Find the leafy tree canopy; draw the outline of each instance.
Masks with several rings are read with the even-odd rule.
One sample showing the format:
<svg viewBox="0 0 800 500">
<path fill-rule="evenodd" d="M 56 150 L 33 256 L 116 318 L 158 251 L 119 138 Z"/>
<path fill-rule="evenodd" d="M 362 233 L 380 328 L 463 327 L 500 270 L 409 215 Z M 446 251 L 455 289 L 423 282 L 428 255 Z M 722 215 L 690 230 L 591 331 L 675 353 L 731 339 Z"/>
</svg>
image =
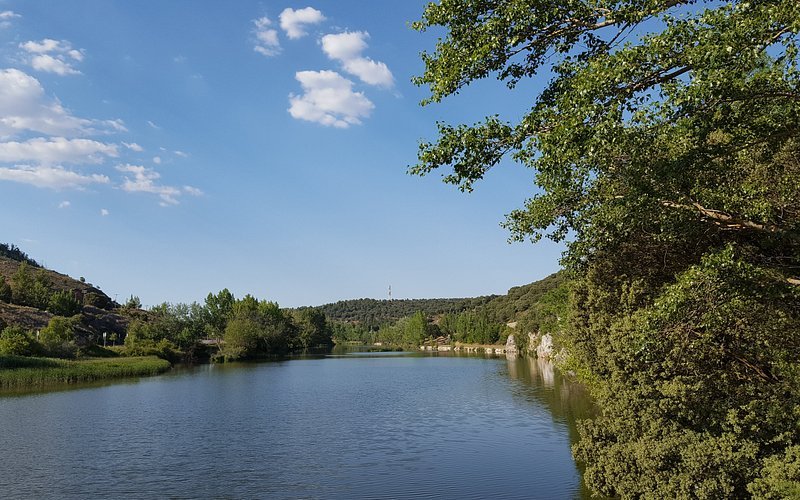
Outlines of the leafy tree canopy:
<svg viewBox="0 0 800 500">
<path fill-rule="evenodd" d="M 474 125 L 439 124 L 439 139 L 422 143 L 412 173 L 423 175 L 445 167 L 444 180 L 468 191 L 506 157 L 535 170 L 536 189 L 523 207 L 509 214 L 505 223 L 514 239 L 569 239 L 565 262 L 576 275 L 566 339 L 575 369 L 594 385 L 602 416 L 584 425 L 575 455 L 587 464 L 586 481 L 598 492 L 626 497 L 742 497 L 752 494 L 775 499 L 800 489 L 797 467 L 800 344 L 796 341 L 800 325 L 800 97 L 800 4 L 795 0 L 731 0 L 726 2 L 663 0 L 444 0 L 429 4 L 415 29 L 444 28 L 446 33 L 433 52 L 423 54 L 426 72 L 415 80 L 432 91 L 426 105 L 458 92 L 475 80 L 495 76 L 516 93 L 523 78 L 550 78 L 544 90 L 523 103 L 525 114 L 514 123 L 493 115 Z"/>
<path fill-rule="evenodd" d="M 797 33 L 800 29 L 800 4 L 793 0 L 710 2 L 684 2 L 677 0 L 478 0 L 448 0 L 428 5 L 416 30 L 442 25 L 448 31 L 433 53 L 422 54 L 427 69 L 415 82 L 431 88 L 430 102 L 437 102 L 475 80 L 495 75 L 513 89 L 522 78 L 553 75 L 545 90 L 529 103 L 530 109 L 516 124 L 492 116 L 473 126 L 439 124 L 440 138 L 420 145 L 419 162 L 410 172 L 422 175 L 445 165 L 451 168 L 444 180 L 468 190 L 506 156 L 534 169 L 539 191 L 505 221 L 515 239 L 549 237 L 559 240 L 574 232 L 571 248 L 574 261 L 636 231 L 661 231 L 668 240 L 679 226 L 695 225 L 694 231 L 723 232 L 726 237 L 742 232 L 767 233 L 772 243 L 797 247 L 800 206 L 800 168 L 798 164 L 800 111 Z"/>
</svg>

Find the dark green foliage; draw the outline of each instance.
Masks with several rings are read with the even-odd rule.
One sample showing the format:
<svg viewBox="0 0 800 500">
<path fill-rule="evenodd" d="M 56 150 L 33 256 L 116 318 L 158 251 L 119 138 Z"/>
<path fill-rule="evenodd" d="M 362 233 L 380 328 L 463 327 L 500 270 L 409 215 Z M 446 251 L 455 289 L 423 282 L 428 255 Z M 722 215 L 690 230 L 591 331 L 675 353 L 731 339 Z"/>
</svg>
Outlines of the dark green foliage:
<svg viewBox="0 0 800 500">
<path fill-rule="evenodd" d="M 348 343 L 371 344 L 375 342 L 375 331 L 359 323 L 344 322 L 338 321 L 333 321 L 329 323 L 331 331 L 332 339 L 337 343 Z"/>
<path fill-rule="evenodd" d="M 320 347 L 329 347 L 332 343 L 332 332 L 324 313 L 318 309 L 314 308 L 302 308 L 292 311 L 292 319 L 297 329 L 297 333 L 295 341 L 295 348 L 304 349 Z"/>
<path fill-rule="evenodd" d="M 749 483 L 754 480 L 768 461 L 780 460 L 788 448 L 800 441 L 800 376 L 795 355 L 800 351 L 800 292 L 775 272 L 744 261 L 729 248 L 704 258 L 661 292 L 651 305 L 609 320 L 602 344 L 597 345 L 598 332 L 591 349 L 581 349 L 581 342 L 575 342 L 577 354 L 594 356 L 593 373 L 605 382 L 596 393 L 604 414 L 592 422 L 583 423 L 583 439 L 576 448 L 576 456 L 587 464 L 587 478 L 603 493 L 632 497 L 649 493 L 661 497 L 692 497 L 713 498 L 745 496 Z M 589 304 L 589 310 L 599 311 L 598 306 Z"/>
<path fill-rule="evenodd" d="M 4 276 L 0 275 L 0 302 L 11 303 L 13 295 L 12 290 L 10 286 L 6 280 Z"/>
<path fill-rule="evenodd" d="M 430 322 L 428 317 L 423 312 L 419 311 L 411 316 L 404 317 L 392 324 L 382 326 L 373 336 L 374 341 L 393 345 L 404 346 L 411 346 L 416 347 L 420 345 L 427 339 L 435 336 L 438 332 L 438 328 Z"/>
<path fill-rule="evenodd" d="M 160 330 L 158 324 L 152 324 L 143 322 L 139 320 L 134 320 L 129 326 L 127 334 L 124 341 L 124 354 L 128 356 L 156 356 L 167 360 L 176 358 L 177 346 L 167 338 L 172 332 Z"/>
<path fill-rule="evenodd" d="M 455 332 L 453 332 L 453 336 L 456 341 L 467 343 L 486 344 L 493 344 L 498 341 L 500 333 L 501 324 L 493 320 L 488 312 L 484 310 L 480 310 L 462 313 L 457 316 L 455 322 Z"/>
<path fill-rule="evenodd" d="M 19 265 L 15 274 L 12 279 L 12 301 L 16 304 L 32 307 L 43 310 L 47 309 L 52 291 L 52 285 L 48 276 L 44 269 L 40 269 L 34 272 L 27 262 L 23 262 Z"/>
<path fill-rule="evenodd" d="M 72 292 L 66 291 L 59 291 L 52 294 L 48 302 L 47 310 L 55 315 L 69 317 L 80 313 L 82 308 L 81 303 L 77 300 Z"/>
<path fill-rule="evenodd" d="M 218 339 L 224 342 L 223 356 L 229 359 L 257 357 L 331 345 L 331 330 L 323 313 L 315 309 L 305 308 L 291 312 L 282 310 L 274 303 L 257 299 L 249 295 L 237 301 L 227 289 L 215 294 L 209 294 L 204 304 L 175 304 L 163 303 L 143 312 L 133 307 L 124 308 L 131 320 L 125 340 L 125 354 L 130 355 L 156 355 L 173 361 L 181 353 L 188 358 L 208 356 L 207 348 L 201 345 L 200 341 L 207 338 Z"/>
<path fill-rule="evenodd" d="M 379 327 L 370 328 L 362 322 L 331 321 L 332 336 L 338 342 L 348 342 L 370 344 L 377 342 L 400 345 L 418 345 L 424 340 L 440 336 L 449 337 L 451 341 L 468 343 L 491 344 L 504 340 L 503 331 L 506 322 L 519 321 L 520 325 L 516 331 L 555 331 L 567 316 L 569 281 L 565 272 L 559 272 L 533 283 L 510 289 L 507 295 L 481 297 L 474 299 L 425 299 L 417 301 L 408 301 L 395 311 L 402 311 L 412 303 L 423 303 L 428 308 L 392 321 L 385 313 L 388 302 L 363 299 L 356 301 L 344 301 L 323 307 L 335 306 L 334 313 L 341 307 L 358 306 L 355 310 L 363 317 L 384 318 L 385 322 Z M 442 305 L 452 308 L 448 311 L 443 312 Z M 423 317 L 426 325 L 424 329 L 420 327 Z"/>
<path fill-rule="evenodd" d="M 483 308 L 499 322 L 508 322 L 519 318 L 519 314 L 530 310 L 532 306 L 538 303 L 543 295 L 560 286 L 567 281 L 567 274 L 561 271 L 548 276 L 543 279 L 530 284 L 516 287 L 509 289 L 507 294 L 494 298 Z"/>
<path fill-rule="evenodd" d="M 419 162 L 410 171 L 421 175 L 446 166 L 445 180 L 467 191 L 506 156 L 534 170 L 538 190 L 505 221 L 514 239 L 570 239 L 565 263 L 576 278 L 571 308 L 562 316 L 563 292 L 551 292 L 548 307 L 529 316 L 543 328 L 555 319 L 572 356 L 572 367 L 591 383 L 601 407 L 601 416 L 582 425 L 582 438 L 574 452 L 587 465 L 586 483 L 601 493 L 629 498 L 693 498 L 790 497 L 800 489 L 797 473 L 800 372 L 798 269 L 800 260 L 800 4 L 796 0 L 710 1 L 452 0 L 428 5 L 416 29 L 446 28 L 434 52 L 424 54 L 425 72 L 416 82 L 431 86 L 431 103 L 457 92 L 473 80 L 495 75 L 511 87 L 540 72 L 552 75 L 544 90 L 521 105 L 526 114 L 513 124 L 493 115 L 473 126 L 440 124 L 438 140 L 420 145 Z"/>
<path fill-rule="evenodd" d="M 205 300 L 205 308 L 208 314 L 207 318 L 208 332 L 208 337 L 221 338 L 225 329 L 227 323 L 232 313 L 233 305 L 235 301 L 233 294 L 226 288 L 221 291 L 216 295 L 209 293 Z"/>
<path fill-rule="evenodd" d="M 130 324 L 124 341 L 127 355 L 155 355 L 172 360 L 177 356 L 177 351 L 183 351 L 190 358 L 199 341 L 205 337 L 208 329 L 208 311 L 198 303 L 186 304 L 174 304 L 164 303 L 153 307 L 143 315 L 136 315 Z"/>
<path fill-rule="evenodd" d="M 32 259 L 24 252 L 19 249 L 15 244 L 0 244 L 0 256 L 8 258 L 16 261 L 23 262 L 33 267 L 43 267 L 38 263 Z"/>
<path fill-rule="evenodd" d="M 403 317 L 412 315 L 419 311 L 429 316 L 451 312 L 458 312 L 474 308 L 491 300 L 494 296 L 472 298 L 434 299 L 402 299 L 390 300 L 362 299 L 346 300 L 320 306 L 317 308 L 323 311 L 330 321 L 349 322 L 362 325 L 368 330 L 376 330 L 382 325 L 394 322 Z"/>
<path fill-rule="evenodd" d="M 131 295 L 124 305 L 123 306 L 124 308 L 129 309 L 141 309 L 142 305 L 141 301 L 138 296 Z"/>
<path fill-rule="evenodd" d="M 223 353 L 226 359 L 230 360 L 261 357 L 286 353 L 293 349 L 306 347 L 297 344 L 297 328 L 292 321 L 291 313 L 282 311 L 275 302 L 259 301 L 248 295 L 242 299 L 235 302 L 231 318 L 225 327 Z"/>
</svg>

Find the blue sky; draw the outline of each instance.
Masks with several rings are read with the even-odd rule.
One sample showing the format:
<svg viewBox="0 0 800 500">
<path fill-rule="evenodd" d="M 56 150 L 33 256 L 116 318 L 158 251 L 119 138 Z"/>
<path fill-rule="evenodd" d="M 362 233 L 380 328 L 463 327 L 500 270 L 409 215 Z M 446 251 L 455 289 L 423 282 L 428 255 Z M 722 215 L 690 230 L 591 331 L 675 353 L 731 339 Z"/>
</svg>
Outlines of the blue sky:
<svg viewBox="0 0 800 500">
<path fill-rule="evenodd" d="M 201 301 L 208 292 L 228 287 L 237 297 L 249 293 L 290 306 L 315 305 L 347 298 L 384 298 L 390 284 L 396 298 L 453 297 L 499 293 L 555 272 L 562 247 L 549 243 L 509 245 L 500 221 L 534 192 L 532 172 L 513 164 L 501 165 L 468 195 L 440 182 L 439 173 L 422 178 L 406 175 L 406 167 L 415 161 L 418 141 L 435 137 L 435 121 L 472 123 L 493 112 L 511 120 L 526 110 L 539 82 L 532 82 L 511 92 L 495 81 L 481 82 L 442 104 L 420 107 L 427 90 L 411 85 L 410 78 L 421 73 L 420 51 L 433 48 L 438 32 L 416 33 L 408 27 L 422 12 L 425 2 L 319 1 L 308 3 L 261 1 L 216 2 L 192 0 L 80 0 L 72 2 L 0 0 L 0 223 L 1 241 L 14 243 L 49 267 L 91 281 L 119 300 L 135 294 L 146 304 Z"/>
</svg>

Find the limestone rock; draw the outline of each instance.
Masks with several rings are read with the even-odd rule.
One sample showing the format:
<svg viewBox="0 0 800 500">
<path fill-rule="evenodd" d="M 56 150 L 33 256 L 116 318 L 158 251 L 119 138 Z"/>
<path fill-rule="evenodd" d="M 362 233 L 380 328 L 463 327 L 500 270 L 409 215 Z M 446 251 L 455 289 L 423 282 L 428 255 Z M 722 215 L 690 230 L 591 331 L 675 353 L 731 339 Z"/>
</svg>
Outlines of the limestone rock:
<svg viewBox="0 0 800 500">
<path fill-rule="evenodd" d="M 536 347 L 537 357 L 544 359 L 551 359 L 553 356 L 554 347 L 553 344 L 553 339 L 552 335 L 548 333 L 541 336 L 541 339 L 538 346 Z"/>
<path fill-rule="evenodd" d="M 508 353 L 514 353 L 518 352 L 518 348 L 515 341 L 515 336 L 512 334 L 508 336 L 505 346 L 505 352 Z"/>
</svg>

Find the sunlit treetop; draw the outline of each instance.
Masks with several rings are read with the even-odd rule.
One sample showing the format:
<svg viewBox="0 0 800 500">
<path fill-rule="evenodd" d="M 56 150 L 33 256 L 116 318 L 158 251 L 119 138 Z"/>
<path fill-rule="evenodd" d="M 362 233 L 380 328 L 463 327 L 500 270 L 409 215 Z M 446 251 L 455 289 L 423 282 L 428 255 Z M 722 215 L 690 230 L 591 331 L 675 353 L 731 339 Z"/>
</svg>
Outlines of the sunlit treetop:
<svg viewBox="0 0 800 500">
<path fill-rule="evenodd" d="M 797 243 L 800 214 L 800 170 L 795 159 L 800 148 L 800 97 L 798 63 L 800 4 L 793 0 L 711 2 L 666 0 L 565 0 L 557 2 L 534 0 L 446 0 L 428 5 L 421 20 L 413 25 L 418 31 L 441 26 L 447 31 L 433 52 L 423 54 L 425 72 L 414 81 L 431 89 L 425 104 L 435 103 L 479 79 L 495 77 L 512 88 L 525 78 L 550 78 L 545 90 L 520 106 L 529 111 L 515 124 L 493 115 L 472 126 L 439 123 L 439 139 L 421 144 L 417 164 L 409 170 L 422 176 L 440 167 L 450 167 L 443 179 L 467 191 L 506 156 L 535 170 L 537 189 L 524 207 L 509 214 L 505 224 L 515 239 L 550 237 L 560 241 L 573 231 L 572 253 L 584 256 L 641 228 L 673 234 L 680 224 L 700 224 L 731 235 L 746 233 Z"/>
</svg>

